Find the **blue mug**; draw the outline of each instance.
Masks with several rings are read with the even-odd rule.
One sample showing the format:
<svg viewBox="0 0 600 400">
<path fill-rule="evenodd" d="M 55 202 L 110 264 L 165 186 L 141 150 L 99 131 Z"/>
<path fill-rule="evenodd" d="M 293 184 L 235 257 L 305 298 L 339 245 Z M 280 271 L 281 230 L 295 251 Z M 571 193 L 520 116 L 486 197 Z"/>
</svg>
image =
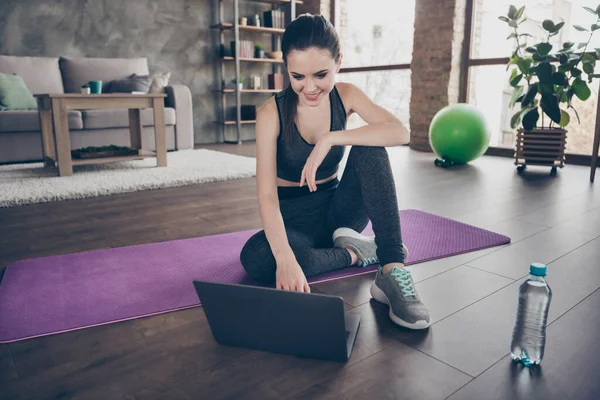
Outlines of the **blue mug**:
<svg viewBox="0 0 600 400">
<path fill-rule="evenodd" d="M 102 92 L 102 81 L 98 80 L 96 81 L 90 81 L 88 82 L 90 89 L 90 93 L 93 94 L 101 94 Z"/>
</svg>

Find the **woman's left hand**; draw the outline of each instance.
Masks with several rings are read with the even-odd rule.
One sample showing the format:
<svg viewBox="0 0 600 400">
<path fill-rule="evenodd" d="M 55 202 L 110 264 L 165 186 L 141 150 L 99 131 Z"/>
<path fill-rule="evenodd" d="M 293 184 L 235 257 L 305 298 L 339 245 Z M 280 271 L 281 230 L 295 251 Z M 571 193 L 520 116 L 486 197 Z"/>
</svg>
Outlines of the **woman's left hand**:
<svg viewBox="0 0 600 400">
<path fill-rule="evenodd" d="M 300 186 L 303 186 L 305 181 L 311 192 L 315 191 L 317 190 L 316 181 L 316 172 L 319 167 L 329 152 L 332 146 L 328 133 L 325 133 L 315 145 L 311 153 L 308 158 L 302 171 L 300 182 Z"/>
</svg>

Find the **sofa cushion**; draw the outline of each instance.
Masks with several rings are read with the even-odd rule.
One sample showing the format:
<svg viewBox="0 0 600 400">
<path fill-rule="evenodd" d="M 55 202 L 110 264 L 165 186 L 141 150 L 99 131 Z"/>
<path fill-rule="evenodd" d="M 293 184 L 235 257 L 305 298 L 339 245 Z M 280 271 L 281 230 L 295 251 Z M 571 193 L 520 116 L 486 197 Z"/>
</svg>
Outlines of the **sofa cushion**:
<svg viewBox="0 0 600 400">
<path fill-rule="evenodd" d="M 150 87 L 153 81 L 153 77 L 149 75 L 143 76 L 134 75 L 121 79 L 111 81 L 108 85 L 107 90 L 108 93 L 127 93 L 138 92 L 149 93 Z"/>
<path fill-rule="evenodd" d="M 103 82 L 103 92 L 105 92 L 108 85 L 111 81 L 125 78 L 133 74 L 144 75 L 149 75 L 147 58 L 134 58 L 130 59 L 116 58 L 60 58 L 60 68 L 64 83 L 65 93 L 79 93 L 82 85 L 93 80 L 99 80 Z"/>
<path fill-rule="evenodd" d="M 0 111 L 0 132 L 22 132 L 41 131 L 38 111 L 29 111 Z M 81 111 L 76 110 L 68 110 L 68 119 L 69 129 L 82 129 L 83 127 Z"/>
<path fill-rule="evenodd" d="M 32 57 L 10 56 L 0 55 L 0 72 L 8 74 L 17 74 L 21 76 L 25 82 L 28 88 L 33 94 L 54 93 L 64 93 L 62 77 L 59 66 L 59 59 L 56 57 Z"/>
<path fill-rule="evenodd" d="M 37 110 L 37 102 L 20 76 L 15 74 L 10 74 L 0 73 L 0 110 Z"/>
<path fill-rule="evenodd" d="M 86 129 L 95 129 L 120 128 L 129 127 L 129 114 L 127 109 L 103 109 L 99 110 L 83 110 L 82 112 L 83 124 Z M 141 110 L 141 121 L 143 126 L 154 126 L 153 109 L 149 108 Z M 165 125 L 168 126 L 175 125 L 176 121 L 175 110 L 172 108 L 165 108 Z"/>
</svg>

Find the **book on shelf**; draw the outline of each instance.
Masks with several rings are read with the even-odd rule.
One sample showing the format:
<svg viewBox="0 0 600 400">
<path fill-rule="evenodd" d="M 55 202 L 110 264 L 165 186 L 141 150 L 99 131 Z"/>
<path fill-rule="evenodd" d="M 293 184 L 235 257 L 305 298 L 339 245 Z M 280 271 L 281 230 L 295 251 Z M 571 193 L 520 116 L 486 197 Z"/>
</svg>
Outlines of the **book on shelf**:
<svg viewBox="0 0 600 400">
<path fill-rule="evenodd" d="M 271 10 L 263 12 L 263 16 L 264 26 L 267 27 L 281 29 L 285 29 L 285 12 L 280 10 Z"/>
</svg>

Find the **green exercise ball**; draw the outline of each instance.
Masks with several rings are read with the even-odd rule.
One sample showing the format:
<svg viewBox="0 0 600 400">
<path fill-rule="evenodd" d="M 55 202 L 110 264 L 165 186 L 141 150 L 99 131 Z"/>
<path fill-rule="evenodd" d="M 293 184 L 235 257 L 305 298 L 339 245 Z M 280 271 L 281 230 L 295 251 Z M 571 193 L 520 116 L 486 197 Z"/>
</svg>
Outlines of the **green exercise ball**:
<svg viewBox="0 0 600 400">
<path fill-rule="evenodd" d="M 429 130 L 429 136 L 430 144 L 435 153 L 443 159 L 447 159 L 454 163 L 460 164 L 467 163 L 479 157 L 487 150 L 490 138 L 489 131 L 486 121 L 482 113 L 475 107 L 469 104 L 463 103 L 459 103 L 447 106 L 437 112 L 431 122 Z"/>
</svg>

